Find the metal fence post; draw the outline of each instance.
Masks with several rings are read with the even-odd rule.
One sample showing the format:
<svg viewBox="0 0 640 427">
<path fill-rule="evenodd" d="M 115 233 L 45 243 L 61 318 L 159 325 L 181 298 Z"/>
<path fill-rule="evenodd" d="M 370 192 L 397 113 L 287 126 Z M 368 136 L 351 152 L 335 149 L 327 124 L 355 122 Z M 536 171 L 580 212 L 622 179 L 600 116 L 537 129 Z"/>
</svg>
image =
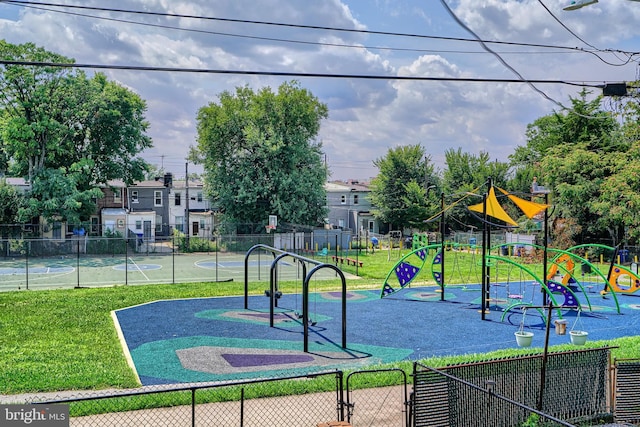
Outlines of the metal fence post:
<svg viewBox="0 0 640 427">
<path fill-rule="evenodd" d="M 172 284 L 175 284 L 175 236 L 172 236 L 171 240 L 172 246 Z"/>
<path fill-rule="evenodd" d="M 124 261 L 125 271 L 125 285 L 128 285 L 128 263 L 129 253 L 128 255 L 129 249 L 129 239 L 127 236 L 125 239 L 125 257 Z"/>
<path fill-rule="evenodd" d="M 338 421 L 344 421 L 345 419 L 344 406 L 345 408 L 344 393 L 344 386 L 343 381 L 344 377 L 342 371 L 337 371 L 337 382 L 339 395 L 338 398 Z"/>
<path fill-rule="evenodd" d="M 25 254 L 25 264 L 26 284 L 26 288 L 28 291 L 29 287 L 29 250 L 31 241 L 27 239 L 26 243 Z"/>
<path fill-rule="evenodd" d="M 196 421 L 195 422 L 196 414 L 196 410 L 195 412 L 196 406 L 196 398 L 195 400 L 196 389 L 192 387 L 191 392 L 191 411 L 192 427 L 195 427 Z"/>
</svg>

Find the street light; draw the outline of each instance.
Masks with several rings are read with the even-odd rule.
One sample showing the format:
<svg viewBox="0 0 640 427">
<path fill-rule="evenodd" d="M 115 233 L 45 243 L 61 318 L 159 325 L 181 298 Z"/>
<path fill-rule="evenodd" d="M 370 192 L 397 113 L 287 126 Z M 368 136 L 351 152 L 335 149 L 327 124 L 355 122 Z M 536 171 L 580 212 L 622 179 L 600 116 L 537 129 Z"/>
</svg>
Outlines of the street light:
<svg viewBox="0 0 640 427">
<path fill-rule="evenodd" d="M 576 10 L 589 5 L 596 3 L 598 3 L 598 0 L 574 0 L 567 6 L 563 8 L 563 10 L 572 11 L 572 10 Z"/>
<path fill-rule="evenodd" d="M 598 0 L 573 0 L 570 4 L 564 7 L 563 10 L 569 11 L 576 10 L 589 5 L 593 4 L 598 3 Z M 640 0 L 627 0 L 629 1 L 640 2 Z"/>
</svg>

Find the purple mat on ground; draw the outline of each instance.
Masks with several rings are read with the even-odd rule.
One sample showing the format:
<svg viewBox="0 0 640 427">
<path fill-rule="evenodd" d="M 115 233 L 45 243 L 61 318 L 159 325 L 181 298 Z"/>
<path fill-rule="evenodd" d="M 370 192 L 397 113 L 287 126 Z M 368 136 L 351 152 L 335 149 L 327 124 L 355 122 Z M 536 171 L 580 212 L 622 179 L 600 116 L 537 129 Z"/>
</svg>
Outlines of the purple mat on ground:
<svg viewBox="0 0 640 427">
<path fill-rule="evenodd" d="M 293 355 L 253 354 L 222 354 L 222 356 L 232 367 L 241 367 L 262 366 L 282 364 L 310 362 L 314 360 L 312 356 L 306 355 Z"/>
</svg>

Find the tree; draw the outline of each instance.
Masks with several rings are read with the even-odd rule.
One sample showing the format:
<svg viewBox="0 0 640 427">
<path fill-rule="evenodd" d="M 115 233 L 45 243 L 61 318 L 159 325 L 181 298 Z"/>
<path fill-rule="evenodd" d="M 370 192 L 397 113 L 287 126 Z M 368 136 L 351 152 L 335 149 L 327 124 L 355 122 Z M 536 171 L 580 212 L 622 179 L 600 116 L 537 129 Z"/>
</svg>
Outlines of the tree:
<svg viewBox="0 0 640 427">
<path fill-rule="evenodd" d="M 571 99 L 572 108 L 563 114 L 555 113 L 551 116 L 536 121 L 530 129 L 537 130 L 532 135 L 540 136 L 541 140 L 534 139 L 534 144 L 545 149 L 540 155 L 540 161 L 537 166 L 541 183 L 552 190 L 552 199 L 555 206 L 555 216 L 581 226 L 583 231 L 595 237 L 604 237 L 608 235 L 614 243 L 619 241 L 623 232 L 614 217 L 607 214 L 598 208 L 603 194 L 603 185 L 613 174 L 613 167 L 617 159 L 629 150 L 631 144 L 620 137 L 619 126 L 614 117 L 601 109 L 601 98 L 597 97 L 591 101 L 586 100 L 587 92 L 583 91 L 579 99 Z"/>
<path fill-rule="evenodd" d="M 506 162 L 491 161 L 489 153 L 482 151 L 477 155 L 464 152 L 460 148 L 456 149 L 449 149 L 445 153 L 446 168 L 443 177 L 443 185 L 445 194 L 454 202 L 467 197 L 469 202 L 456 204 L 449 214 L 458 224 L 465 225 L 470 228 L 476 228 L 481 226 L 477 218 L 470 214 L 466 206 L 480 202 L 479 198 L 468 198 L 470 194 L 483 195 L 487 190 L 486 183 L 490 177 L 494 185 L 504 188 L 506 187 L 509 166 Z"/>
<path fill-rule="evenodd" d="M 235 93 L 226 91 L 220 94 L 218 103 L 212 102 L 198 111 L 198 147 L 191 152 L 191 159 L 204 165 L 206 183 L 211 197 L 224 214 L 226 220 L 237 223 L 249 223 L 265 225 L 269 215 L 276 215 L 284 222 L 314 226 L 322 223 L 326 215 L 326 195 L 324 186 L 328 172 L 322 162 L 321 143 L 315 141 L 322 119 L 328 116 L 328 107 L 294 81 L 281 84 L 276 94 L 268 86 L 255 93 L 250 87 L 237 87 Z"/>
<path fill-rule="evenodd" d="M 445 152 L 446 169 L 444 173 L 443 180 L 444 189 L 447 194 L 451 194 L 465 192 L 483 190 L 488 178 L 492 178 L 493 183 L 498 186 L 506 187 L 507 177 L 509 166 L 506 162 L 491 161 L 489 153 L 482 151 L 477 155 L 463 152 L 459 147 L 458 150 L 450 149 Z"/>
<path fill-rule="evenodd" d="M 54 218 L 74 222 L 86 220 L 96 207 L 91 198 L 101 196 L 98 186 L 116 178 L 129 183 L 143 178 L 148 164 L 136 155 L 152 145 L 149 137 L 145 135 L 148 125 L 144 118 L 146 104 L 138 95 L 98 74 L 90 79 L 82 72 L 51 66 L 4 65 L 0 70 L 0 114 L 2 125 L 0 132 L 0 167 L 8 169 L 12 175 L 26 177 L 32 184 L 29 203 L 22 215 L 35 217 L 42 215 L 49 219 Z M 12 45 L 0 40 L 0 55 L 5 59 L 24 61 L 54 63 L 73 63 L 73 60 L 47 51 L 32 44 Z"/>
<path fill-rule="evenodd" d="M 602 161 L 603 165 L 610 174 L 602 180 L 599 197 L 592 205 L 593 211 L 598 215 L 600 225 L 607 228 L 612 238 L 614 244 L 626 238 L 636 242 L 640 241 L 640 175 L 634 166 L 640 163 L 640 101 L 637 96 L 625 101 L 622 112 L 622 127 L 617 138 L 629 147 L 626 151 L 609 153 Z"/>
<path fill-rule="evenodd" d="M 18 217 L 20 209 L 24 207 L 24 197 L 11 185 L 7 184 L 6 180 L 2 179 L 0 182 L 0 236 L 4 238 L 8 237 L 12 229 L 12 224 L 18 223 Z"/>
<path fill-rule="evenodd" d="M 411 227 L 423 230 L 429 226 L 423 222 L 437 209 L 437 197 L 440 181 L 435 173 L 430 157 L 425 155 L 424 147 L 417 145 L 402 146 L 389 149 L 384 157 L 375 160 L 373 164 L 379 168 L 378 176 L 372 180 L 370 198 L 374 208 L 373 212 L 377 219 L 390 224 L 392 229 Z"/>
</svg>

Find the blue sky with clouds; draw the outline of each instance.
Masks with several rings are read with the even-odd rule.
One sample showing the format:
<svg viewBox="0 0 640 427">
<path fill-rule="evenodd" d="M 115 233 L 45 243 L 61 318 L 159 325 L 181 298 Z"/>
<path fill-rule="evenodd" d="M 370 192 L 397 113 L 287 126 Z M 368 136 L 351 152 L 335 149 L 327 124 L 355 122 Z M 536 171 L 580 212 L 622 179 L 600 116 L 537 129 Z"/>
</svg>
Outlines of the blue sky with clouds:
<svg viewBox="0 0 640 427">
<path fill-rule="evenodd" d="M 407 76 L 485 79 L 518 79 L 516 74 L 475 42 L 446 40 L 441 38 L 473 38 L 446 10 L 441 0 L 168 0 L 132 0 L 104 1 L 50 0 L 51 3 L 313 26 L 438 37 L 413 37 L 249 24 L 207 20 L 56 8 L 49 6 L 34 8 L 0 2 L 0 37 L 14 44 L 29 42 L 75 59 L 77 63 L 333 74 Z M 505 161 L 516 146 L 524 144 L 527 123 L 561 108 L 524 83 L 298 78 L 300 82 L 330 108 L 329 119 L 323 122 L 319 135 L 333 179 L 368 179 L 378 173 L 372 162 L 383 156 L 391 146 L 421 143 L 438 168 L 443 168 L 445 150 L 459 148 L 470 153 L 489 152 L 492 158 Z M 608 0 L 571 12 L 562 10 L 571 0 L 449 0 L 445 1 L 460 21 L 484 40 L 554 46 L 559 48 L 487 44 L 525 79 L 556 80 L 595 84 L 636 80 L 638 57 L 612 51 L 639 51 L 640 1 Z M 147 117 L 155 147 L 144 153 L 145 159 L 178 175 L 184 175 L 185 155 L 196 140 L 196 114 L 199 108 L 216 100 L 220 92 L 244 85 L 275 88 L 288 77 L 105 70 L 108 77 L 139 93 L 148 103 Z M 537 88 L 554 101 L 566 106 L 581 88 L 556 84 L 537 84 Z M 147 26 L 96 18 L 113 18 L 157 25 Z M 64 14 L 52 10 L 77 13 Z"/>
</svg>

